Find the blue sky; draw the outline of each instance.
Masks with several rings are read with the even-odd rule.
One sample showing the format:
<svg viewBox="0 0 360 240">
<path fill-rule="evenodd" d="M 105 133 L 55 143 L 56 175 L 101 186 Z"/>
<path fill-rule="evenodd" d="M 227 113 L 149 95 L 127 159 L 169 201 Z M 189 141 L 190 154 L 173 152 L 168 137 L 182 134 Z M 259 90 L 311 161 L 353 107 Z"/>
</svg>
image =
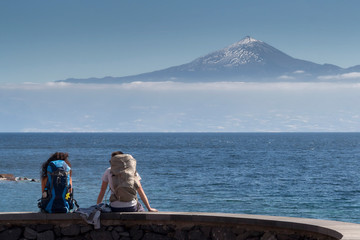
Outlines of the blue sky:
<svg viewBox="0 0 360 240">
<path fill-rule="evenodd" d="M 56 83 L 52 81 L 70 78 L 83 78 L 112 76 L 117 77 L 148 72 L 186 63 L 238 41 L 248 35 L 269 44 L 293 57 L 320 63 L 331 63 L 345 68 L 360 64 L 360 34 L 358 30 L 360 1 L 354 0 L 253 0 L 249 1 L 233 0 L 222 1 L 206 0 L 187 1 L 167 0 L 107 0 L 103 1 L 77 0 L 46 1 L 42 0 L 10 0 L 0 2 L 0 132 L 202 132 L 360 132 L 360 109 L 356 103 L 360 102 L 360 83 L 353 82 L 341 83 L 228 83 L 224 82 L 206 83 L 135 83 L 112 85 L 91 85 Z M 360 73 L 350 73 L 357 77 Z M 334 76 L 340 78 L 350 76 Z"/>
<path fill-rule="evenodd" d="M 195 1 L 143 0 L 106 1 L 76 0 L 49 1 L 41 0 L 0 1 L 0 83 L 15 83 L 30 82 L 41 83 L 69 78 L 78 78 L 131 75 L 160 69 L 189 62 L 198 57 L 231 44 L 248 35 L 268 43 L 294 57 L 320 63 L 330 63 L 343 67 L 348 67 L 360 64 L 360 33 L 357 28 L 360 18 L 360 2 L 355 0 L 338 1 L 332 0 L 297 0 L 293 1 L 283 0 L 254 0 L 250 1 L 230 0 L 226 1 L 200 0 Z"/>
</svg>

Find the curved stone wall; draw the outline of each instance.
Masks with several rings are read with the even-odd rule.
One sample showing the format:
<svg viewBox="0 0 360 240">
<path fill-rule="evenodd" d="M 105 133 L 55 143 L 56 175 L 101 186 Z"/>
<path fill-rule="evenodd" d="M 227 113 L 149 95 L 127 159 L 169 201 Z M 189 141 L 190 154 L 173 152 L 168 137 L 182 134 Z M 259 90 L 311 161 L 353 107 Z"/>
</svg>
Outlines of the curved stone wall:
<svg viewBox="0 0 360 240">
<path fill-rule="evenodd" d="M 200 239 L 235 240 L 331 240 L 339 239 L 348 240 L 360 240 L 360 225 L 356 224 L 332 221 L 310 219 L 279 217 L 236 214 L 159 212 L 160 213 L 101 213 L 101 226 L 96 230 L 92 224 L 87 224 L 78 213 L 66 214 L 20 213 L 0 213 L 0 239 L 37 239 L 41 240 L 64 239 L 110 239 L 119 239 L 123 240 L 136 239 L 151 239 L 158 240 L 167 239 L 196 240 Z"/>
</svg>

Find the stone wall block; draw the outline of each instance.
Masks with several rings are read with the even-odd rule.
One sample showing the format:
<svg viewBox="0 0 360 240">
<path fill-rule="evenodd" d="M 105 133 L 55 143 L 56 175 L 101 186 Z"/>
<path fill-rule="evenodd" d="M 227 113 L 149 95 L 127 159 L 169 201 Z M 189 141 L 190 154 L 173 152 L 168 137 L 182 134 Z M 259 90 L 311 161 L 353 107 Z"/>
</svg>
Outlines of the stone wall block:
<svg viewBox="0 0 360 240">
<path fill-rule="evenodd" d="M 173 238 L 166 236 L 165 236 L 161 234 L 149 232 L 147 232 L 142 239 L 143 240 L 174 240 Z"/>
<path fill-rule="evenodd" d="M 242 233 L 237 235 L 236 240 L 246 240 L 249 236 L 249 232 L 244 232 Z"/>
<path fill-rule="evenodd" d="M 236 236 L 233 232 L 232 229 L 226 228 L 213 228 L 212 231 L 211 236 L 212 234 L 212 239 L 223 240 L 237 240 Z"/>
<path fill-rule="evenodd" d="M 83 236 L 78 236 L 74 237 L 64 236 L 66 237 L 62 237 L 61 239 L 54 239 L 57 240 L 88 240 Z"/>
<path fill-rule="evenodd" d="M 61 234 L 65 236 L 76 236 L 80 234 L 80 226 L 76 224 L 74 224 L 72 225 L 66 226 L 61 228 Z"/>
<path fill-rule="evenodd" d="M 151 225 L 151 231 L 155 233 L 161 234 L 162 235 L 166 235 L 170 232 L 174 230 L 172 229 L 167 225 L 157 225 L 153 224 L 155 225 Z"/>
<path fill-rule="evenodd" d="M 111 233 L 113 240 L 119 240 L 120 239 L 120 235 L 116 230 L 112 230 L 114 231 L 111 231 Z"/>
<path fill-rule="evenodd" d="M 53 230 L 56 237 L 61 237 L 61 230 L 60 226 L 56 225 L 55 227 L 54 225 L 54 230 Z"/>
<path fill-rule="evenodd" d="M 252 239 L 256 240 L 260 240 L 261 238 L 264 234 L 264 232 L 258 231 L 248 231 L 247 234 L 247 238 L 245 239 L 254 240 Z"/>
<path fill-rule="evenodd" d="M 143 238 L 144 234 L 144 231 L 143 230 L 138 227 L 140 226 L 133 226 L 132 228 L 131 226 L 130 233 L 129 231 L 131 239 L 135 240 L 139 240 Z M 142 225 L 141 228 L 143 227 Z"/>
<path fill-rule="evenodd" d="M 5 230 L 1 232 L 0 233 L 0 239 L 3 240 L 1 239 L 12 240 L 18 240 L 22 234 L 22 229 L 18 227 L 14 227 L 16 228 L 12 228 Z"/>
<path fill-rule="evenodd" d="M 83 240 L 92 240 L 91 236 L 91 232 L 87 232 L 84 236 Z"/>
<path fill-rule="evenodd" d="M 38 238 L 37 237 L 37 232 L 29 227 L 25 227 L 24 234 L 24 236 L 25 238 L 30 240 Z"/>
<path fill-rule="evenodd" d="M 128 232 L 122 232 L 118 234 L 122 237 L 130 237 L 130 233 Z"/>
<path fill-rule="evenodd" d="M 204 234 L 200 229 L 195 229 L 188 232 L 188 239 L 191 240 L 198 240 L 207 239 L 207 238 Z"/>
<path fill-rule="evenodd" d="M 133 240 L 129 237 L 121 237 L 120 240 Z"/>
<path fill-rule="evenodd" d="M 90 234 L 92 240 L 113 240 L 112 235 L 110 232 L 106 231 L 101 231 L 103 230 L 97 231 L 99 230 L 93 230 L 95 231 L 91 231 Z"/>
<path fill-rule="evenodd" d="M 37 232 L 42 232 L 50 230 L 53 230 L 54 228 L 55 227 L 51 224 L 38 224 L 40 225 L 35 225 L 37 226 L 33 229 L 36 229 Z"/>
<path fill-rule="evenodd" d="M 125 231 L 125 227 L 123 226 L 117 226 L 113 229 L 118 232 L 118 233 L 123 232 Z"/>
<path fill-rule="evenodd" d="M 212 228 L 209 226 L 201 226 L 200 229 L 206 237 L 210 237 L 210 232 L 211 234 Z"/>
<path fill-rule="evenodd" d="M 93 230 L 93 226 L 91 225 L 84 225 L 86 226 L 81 226 L 80 229 L 80 233 L 83 234 L 89 232 Z"/>
<path fill-rule="evenodd" d="M 140 229 L 146 231 L 144 232 L 148 232 L 152 231 L 152 225 L 150 224 L 145 224 L 147 225 L 133 226 L 131 229 L 131 230 L 136 229 Z"/>
<path fill-rule="evenodd" d="M 188 240 L 188 231 L 183 230 L 179 229 L 177 230 L 176 231 L 174 237 L 175 239 L 180 240 Z"/>
<path fill-rule="evenodd" d="M 273 233 L 267 232 L 261 237 L 261 239 L 259 240 L 279 240 L 274 236 L 276 235 L 271 234 Z"/>
<path fill-rule="evenodd" d="M 277 240 L 298 240 L 300 239 L 299 236 L 298 236 L 294 234 L 290 235 L 291 234 L 278 234 L 277 236 Z"/>
<path fill-rule="evenodd" d="M 237 235 L 241 235 L 245 233 L 246 231 L 246 229 L 238 227 L 235 228 L 234 227 L 232 231 Z"/>
<path fill-rule="evenodd" d="M 7 229 L 6 226 L 2 225 L 0 225 L 0 232 L 1 232 Z"/>
<path fill-rule="evenodd" d="M 53 240 L 55 239 L 54 232 L 50 230 L 40 233 L 37 234 L 37 240 Z"/>
</svg>

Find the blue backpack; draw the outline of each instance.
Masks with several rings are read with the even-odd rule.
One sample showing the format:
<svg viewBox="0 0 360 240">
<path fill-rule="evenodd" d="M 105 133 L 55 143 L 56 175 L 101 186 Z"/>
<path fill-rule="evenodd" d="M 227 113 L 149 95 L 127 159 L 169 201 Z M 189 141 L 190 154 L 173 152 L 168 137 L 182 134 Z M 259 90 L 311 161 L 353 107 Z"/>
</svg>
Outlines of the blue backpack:
<svg viewBox="0 0 360 240">
<path fill-rule="evenodd" d="M 73 198 L 71 190 L 70 177 L 70 168 L 67 163 L 63 160 L 56 160 L 50 162 L 47 168 L 47 176 L 48 178 L 46 183 L 45 190 L 43 196 L 39 201 L 38 205 L 40 209 L 44 212 L 51 213 L 66 213 L 72 211 L 74 208 L 74 204 L 78 206 L 76 202 Z"/>
</svg>

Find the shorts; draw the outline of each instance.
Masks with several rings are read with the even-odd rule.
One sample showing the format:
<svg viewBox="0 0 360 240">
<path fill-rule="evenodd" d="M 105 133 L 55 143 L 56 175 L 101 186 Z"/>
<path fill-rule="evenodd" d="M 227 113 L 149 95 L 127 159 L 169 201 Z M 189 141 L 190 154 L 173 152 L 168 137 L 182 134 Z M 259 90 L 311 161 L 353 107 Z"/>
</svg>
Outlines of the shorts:
<svg viewBox="0 0 360 240">
<path fill-rule="evenodd" d="M 137 202 L 137 204 L 135 206 L 123 208 L 119 208 L 111 207 L 110 205 L 112 212 L 143 212 L 145 211 L 141 203 L 139 202 Z"/>
</svg>

